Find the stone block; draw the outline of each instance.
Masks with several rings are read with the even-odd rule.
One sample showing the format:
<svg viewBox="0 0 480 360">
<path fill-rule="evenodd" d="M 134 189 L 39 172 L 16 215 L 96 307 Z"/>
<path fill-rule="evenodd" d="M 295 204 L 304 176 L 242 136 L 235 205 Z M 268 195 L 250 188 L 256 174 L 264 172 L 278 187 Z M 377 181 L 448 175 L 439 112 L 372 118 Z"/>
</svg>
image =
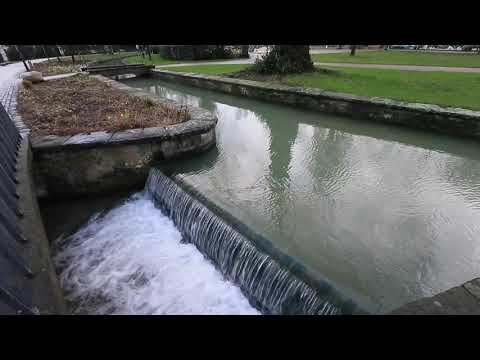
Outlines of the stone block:
<svg viewBox="0 0 480 360">
<path fill-rule="evenodd" d="M 35 71 L 31 71 L 29 72 L 25 72 L 21 74 L 21 78 L 24 80 L 25 80 L 29 81 L 33 83 L 37 83 L 43 81 L 43 77 L 41 72 Z"/>
</svg>

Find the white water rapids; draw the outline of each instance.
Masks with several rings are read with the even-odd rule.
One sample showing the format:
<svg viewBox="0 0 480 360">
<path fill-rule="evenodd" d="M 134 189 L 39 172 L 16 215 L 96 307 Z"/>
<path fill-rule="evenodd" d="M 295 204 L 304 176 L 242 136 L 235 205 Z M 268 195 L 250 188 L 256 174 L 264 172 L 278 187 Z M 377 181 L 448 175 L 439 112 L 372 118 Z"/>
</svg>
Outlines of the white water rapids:
<svg viewBox="0 0 480 360">
<path fill-rule="evenodd" d="M 260 314 L 249 303 L 237 286 L 224 279 L 223 275 L 191 244 L 181 242 L 181 235 L 169 218 L 163 215 L 145 195 L 140 193 L 134 195 L 121 205 L 103 214 L 93 216 L 90 221 L 72 236 L 57 241 L 54 260 L 66 298 L 72 304 L 73 312 L 80 314 Z"/>
</svg>

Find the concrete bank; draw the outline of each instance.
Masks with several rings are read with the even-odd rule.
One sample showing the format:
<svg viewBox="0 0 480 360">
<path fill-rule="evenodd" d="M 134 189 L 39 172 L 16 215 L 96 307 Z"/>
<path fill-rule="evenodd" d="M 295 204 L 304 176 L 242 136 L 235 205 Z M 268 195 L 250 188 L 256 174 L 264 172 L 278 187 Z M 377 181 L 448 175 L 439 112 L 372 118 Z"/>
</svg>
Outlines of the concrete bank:
<svg viewBox="0 0 480 360">
<path fill-rule="evenodd" d="M 0 314 L 64 314 L 66 310 L 62 294 L 55 273 L 49 252 L 49 247 L 37 201 L 32 172 L 32 154 L 27 130 L 19 133 L 19 126 L 22 122 L 15 116 L 15 125 L 1 103 L 0 105 L 1 145 L 1 152 L 2 160 L 0 166 L 2 177 L 0 183 Z"/>
<path fill-rule="evenodd" d="M 204 75 L 188 73 L 181 73 L 155 69 L 151 71 L 152 76 L 168 81 L 173 81 L 206 89 L 220 91 L 225 93 L 296 106 L 317 111 L 347 116 L 352 118 L 398 125 L 448 134 L 480 139 L 480 111 L 452 108 L 443 108 L 437 105 L 410 103 L 375 97 L 366 97 L 326 91 L 319 89 L 296 87 L 210 75 Z"/>
<path fill-rule="evenodd" d="M 480 315 L 480 278 L 477 278 L 461 285 L 450 289 L 434 296 L 418 300 L 404 305 L 390 313 L 392 315 Z"/>
<path fill-rule="evenodd" d="M 147 178 L 150 167 L 155 162 L 172 159 L 204 151 L 215 145 L 215 128 L 217 120 L 213 114 L 201 108 L 189 108 L 191 119 L 186 122 L 170 126 L 128 130 L 111 133 L 105 132 L 88 133 L 71 136 L 45 136 L 32 138 L 32 144 L 36 185 L 39 198 L 69 198 L 94 195 L 106 195 L 138 187 L 142 188 Z M 179 106 L 173 101 L 160 98 L 147 92 L 141 91 L 97 74 L 96 78 L 132 95 L 147 99 L 159 104 L 167 104 L 171 106 Z"/>
</svg>

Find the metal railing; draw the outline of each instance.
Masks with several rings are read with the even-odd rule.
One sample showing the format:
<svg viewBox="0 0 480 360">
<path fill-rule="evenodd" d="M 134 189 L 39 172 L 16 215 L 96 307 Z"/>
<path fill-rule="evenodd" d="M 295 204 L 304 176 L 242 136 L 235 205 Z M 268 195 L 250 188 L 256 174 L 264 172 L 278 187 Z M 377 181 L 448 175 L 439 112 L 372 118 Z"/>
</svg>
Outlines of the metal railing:
<svg viewBox="0 0 480 360">
<path fill-rule="evenodd" d="M 17 313 L 36 313 L 33 309 L 26 304 L 19 295 L 20 291 L 17 287 L 15 281 L 21 275 L 31 279 L 34 275 L 30 267 L 21 255 L 23 245 L 28 242 L 20 227 L 19 222 L 23 215 L 19 207 L 19 195 L 17 191 L 17 162 L 22 138 L 17 128 L 0 102 L 0 268 L 0 309 L 5 309 L 5 305 Z"/>
</svg>

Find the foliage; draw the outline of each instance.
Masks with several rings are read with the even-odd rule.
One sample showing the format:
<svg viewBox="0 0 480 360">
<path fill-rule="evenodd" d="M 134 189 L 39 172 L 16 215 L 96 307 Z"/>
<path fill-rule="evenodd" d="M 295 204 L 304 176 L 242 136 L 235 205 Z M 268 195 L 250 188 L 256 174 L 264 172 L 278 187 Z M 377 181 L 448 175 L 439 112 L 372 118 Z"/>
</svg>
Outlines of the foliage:
<svg viewBox="0 0 480 360">
<path fill-rule="evenodd" d="M 264 58 L 257 61 L 251 70 L 263 74 L 280 74 L 299 73 L 311 71 L 313 70 L 313 63 L 311 60 L 308 45 L 275 45 L 272 50 L 270 50 Z"/>
</svg>

